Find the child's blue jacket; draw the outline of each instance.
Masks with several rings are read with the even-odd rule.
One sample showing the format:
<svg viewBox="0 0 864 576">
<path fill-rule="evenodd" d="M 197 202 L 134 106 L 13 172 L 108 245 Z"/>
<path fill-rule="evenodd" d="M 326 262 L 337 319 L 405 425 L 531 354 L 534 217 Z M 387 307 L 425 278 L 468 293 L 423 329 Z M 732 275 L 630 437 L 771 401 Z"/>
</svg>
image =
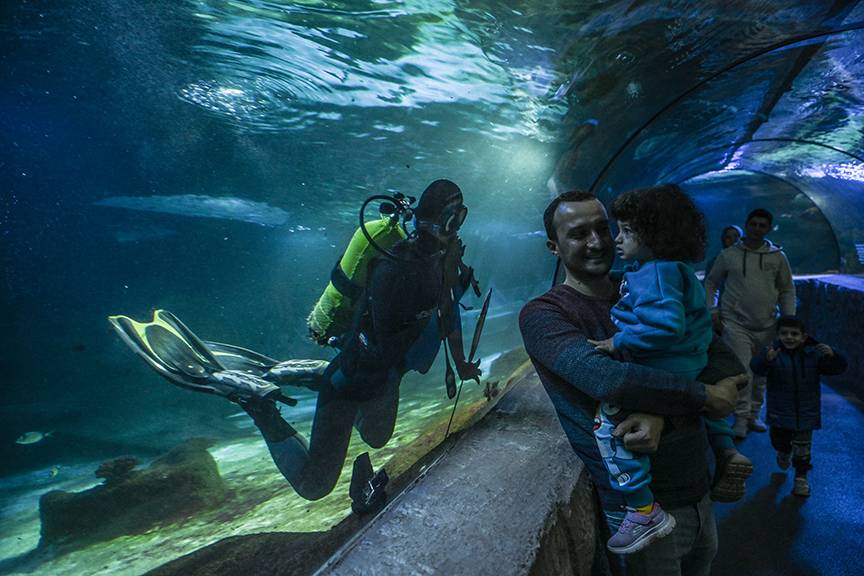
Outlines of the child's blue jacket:
<svg viewBox="0 0 864 576">
<path fill-rule="evenodd" d="M 704 289 L 690 266 L 680 261 L 654 260 L 641 265 L 637 263 L 626 270 L 621 287 L 621 298 L 611 311 L 612 319 L 620 331 L 613 336 L 615 349 L 625 352 L 636 362 L 675 373 L 689 373 L 698 374 L 707 362 L 707 351 L 712 338 L 712 323 L 706 306 Z"/>
<path fill-rule="evenodd" d="M 835 350 L 833 356 L 822 356 L 815 348 L 817 342 L 811 338 L 794 350 L 788 350 L 777 340 L 772 345 L 774 349 L 780 349 L 777 357 L 771 363 L 767 359 L 767 349 L 752 357 L 751 368 L 756 375 L 767 376 L 767 425 L 792 430 L 813 430 L 821 427 L 821 398 L 820 375 L 838 375 L 847 369 L 847 361 L 841 353 Z"/>
</svg>

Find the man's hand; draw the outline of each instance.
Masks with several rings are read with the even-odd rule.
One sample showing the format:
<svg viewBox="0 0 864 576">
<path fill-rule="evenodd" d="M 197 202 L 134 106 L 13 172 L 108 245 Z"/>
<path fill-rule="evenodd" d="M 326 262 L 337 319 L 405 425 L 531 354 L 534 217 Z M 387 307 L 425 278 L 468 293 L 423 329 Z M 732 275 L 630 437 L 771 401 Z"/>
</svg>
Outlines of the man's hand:
<svg viewBox="0 0 864 576">
<path fill-rule="evenodd" d="M 703 410 L 710 418 L 722 418 L 732 413 L 735 408 L 739 386 L 746 386 L 748 379 L 747 374 L 741 374 L 736 376 L 725 378 L 712 385 L 705 385 L 706 399 Z"/>
<path fill-rule="evenodd" d="M 616 350 L 614 345 L 613 338 L 609 338 L 604 340 L 594 340 L 588 339 L 588 341 L 591 345 L 595 346 L 595 350 L 614 357 Z"/>
<path fill-rule="evenodd" d="M 768 362 L 772 362 L 776 359 L 780 349 L 776 349 L 772 347 L 768 347 L 766 350 L 766 359 Z"/>
<path fill-rule="evenodd" d="M 620 423 L 613 431 L 613 435 L 622 439 L 626 448 L 634 452 L 647 453 L 657 452 L 664 423 L 663 417 L 651 414 L 633 413 Z"/>
<path fill-rule="evenodd" d="M 714 332 L 722 336 L 724 328 L 719 312 L 715 312 L 711 314 L 712 325 Z"/>
<path fill-rule="evenodd" d="M 820 355 L 825 356 L 833 356 L 834 352 L 832 348 L 826 344 L 819 343 L 815 348 Z"/>
</svg>

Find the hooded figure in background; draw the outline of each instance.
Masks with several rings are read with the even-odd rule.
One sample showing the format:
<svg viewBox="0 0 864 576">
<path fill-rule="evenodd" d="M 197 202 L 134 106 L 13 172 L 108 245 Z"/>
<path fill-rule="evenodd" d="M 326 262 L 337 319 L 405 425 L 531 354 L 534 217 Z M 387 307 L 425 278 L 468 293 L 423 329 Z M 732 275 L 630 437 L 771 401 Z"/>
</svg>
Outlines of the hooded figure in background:
<svg viewBox="0 0 864 576">
<path fill-rule="evenodd" d="M 750 382 L 739 393 L 733 430 L 736 437 L 744 439 L 749 431 L 764 432 L 768 429 L 759 417 L 765 395 L 765 378 L 753 375 L 749 368 L 753 353 L 763 349 L 775 339 L 779 305 L 781 316 L 794 316 L 796 309 L 796 294 L 789 262 L 783 250 L 765 238 L 772 228 L 773 216 L 769 211 L 759 208 L 750 213 L 745 224 L 745 237 L 720 253 L 705 279 L 706 303 L 711 312 L 715 330 L 723 335 L 724 339 L 747 369 Z M 714 295 L 722 284 L 723 295 L 718 307 Z"/>
</svg>

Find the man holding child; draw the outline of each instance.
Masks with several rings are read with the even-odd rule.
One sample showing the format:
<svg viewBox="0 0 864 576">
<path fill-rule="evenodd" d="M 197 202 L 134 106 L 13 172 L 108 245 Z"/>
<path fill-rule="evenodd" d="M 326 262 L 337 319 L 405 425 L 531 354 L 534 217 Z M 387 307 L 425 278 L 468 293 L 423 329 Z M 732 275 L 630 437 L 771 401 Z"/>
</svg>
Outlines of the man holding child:
<svg viewBox="0 0 864 576">
<path fill-rule="evenodd" d="M 717 548 L 716 526 L 709 497 L 709 482 L 706 455 L 707 441 L 702 415 L 718 418 L 733 412 L 738 383 L 745 383 L 744 368 L 726 346 L 716 341 L 710 345 L 708 367 L 695 379 L 633 362 L 623 362 L 594 348 L 590 341 L 609 340 L 617 330 L 609 314 L 619 298 L 619 285 L 608 277 L 614 257 L 614 244 L 606 209 L 591 193 L 575 191 L 557 196 L 546 209 L 544 219 L 550 251 L 561 260 L 567 275 L 564 282 L 526 304 L 520 315 L 520 327 L 526 348 L 572 446 L 590 472 L 612 533 L 618 530 L 628 512 L 623 495 L 612 488 L 594 434 L 596 408 L 600 402 L 618 406 L 631 413 L 612 432 L 629 450 L 651 454 L 651 487 L 656 501 L 678 521 L 671 533 L 645 549 L 625 556 L 628 574 L 708 574 Z"/>
</svg>

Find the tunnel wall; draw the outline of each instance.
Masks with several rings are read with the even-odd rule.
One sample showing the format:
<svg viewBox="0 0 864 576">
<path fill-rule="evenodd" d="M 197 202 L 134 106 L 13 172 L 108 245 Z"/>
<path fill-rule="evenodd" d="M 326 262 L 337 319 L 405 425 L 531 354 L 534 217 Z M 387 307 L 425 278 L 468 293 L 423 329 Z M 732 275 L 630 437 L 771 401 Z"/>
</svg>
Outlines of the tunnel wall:
<svg viewBox="0 0 864 576">
<path fill-rule="evenodd" d="M 550 402 L 534 370 L 530 369 L 483 419 L 457 436 L 444 457 L 429 467 L 428 472 L 370 523 L 356 543 L 335 554 L 317 574 L 322 575 L 470 574 L 480 576 L 585 576 L 602 572 L 605 562 L 599 528 L 600 516 L 596 498 L 587 471 L 570 446 Z"/>
<path fill-rule="evenodd" d="M 864 276 L 832 275 L 800 279 L 796 281 L 798 301 L 798 314 L 805 323 L 809 333 L 818 340 L 838 349 L 845 355 L 849 363 L 849 367 L 843 375 L 827 378 L 826 382 L 832 385 L 852 392 L 860 397 L 864 391 L 864 341 L 861 337 L 861 330 L 864 320 Z"/>
</svg>

